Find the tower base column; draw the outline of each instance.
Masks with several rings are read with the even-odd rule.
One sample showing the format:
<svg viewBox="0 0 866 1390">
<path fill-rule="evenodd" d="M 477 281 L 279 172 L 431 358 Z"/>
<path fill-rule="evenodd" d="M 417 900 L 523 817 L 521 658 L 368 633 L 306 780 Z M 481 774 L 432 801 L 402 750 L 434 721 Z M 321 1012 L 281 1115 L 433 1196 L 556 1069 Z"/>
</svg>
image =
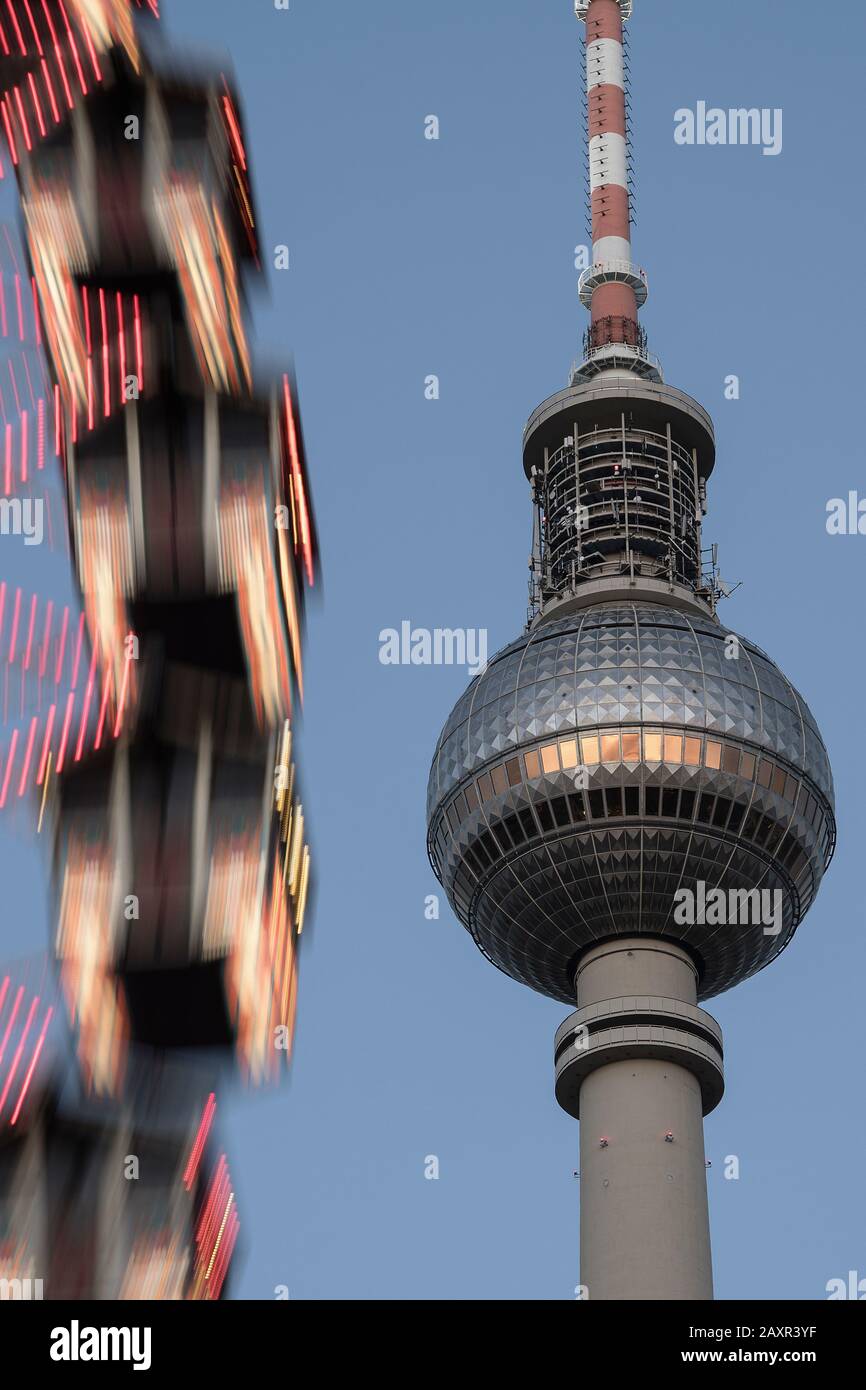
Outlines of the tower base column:
<svg viewBox="0 0 866 1390">
<path fill-rule="evenodd" d="M 721 1033 L 713 1018 L 695 1005 L 697 973 L 689 956 L 676 945 L 657 938 L 622 938 L 591 949 L 580 962 L 576 983 L 579 1008 L 558 1030 L 556 1040 L 556 1090 L 559 1103 L 580 1121 L 581 1281 L 590 1300 L 710 1300 L 713 1296 L 702 1116 L 716 1105 L 723 1092 Z"/>
</svg>

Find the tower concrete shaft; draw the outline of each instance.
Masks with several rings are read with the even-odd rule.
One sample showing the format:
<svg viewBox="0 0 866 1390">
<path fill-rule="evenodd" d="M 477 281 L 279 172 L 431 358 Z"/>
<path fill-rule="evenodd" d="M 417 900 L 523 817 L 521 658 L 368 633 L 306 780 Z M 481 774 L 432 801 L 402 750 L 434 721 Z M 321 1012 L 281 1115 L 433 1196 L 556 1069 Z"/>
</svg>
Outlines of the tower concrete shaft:
<svg viewBox="0 0 866 1390">
<path fill-rule="evenodd" d="M 715 1021 L 695 1004 L 698 973 L 689 955 L 672 942 L 644 937 L 622 937 L 591 949 L 580 962 L 575 983 L 579 1008 L 557 1032 L 557 1096 L 563 1107 L 580 1119 L 580 1279 L 589 1300 L 712 1300 L 713 1294 L 702 1117 L 722 1095 L 721 1033 Z"/>
</svg>

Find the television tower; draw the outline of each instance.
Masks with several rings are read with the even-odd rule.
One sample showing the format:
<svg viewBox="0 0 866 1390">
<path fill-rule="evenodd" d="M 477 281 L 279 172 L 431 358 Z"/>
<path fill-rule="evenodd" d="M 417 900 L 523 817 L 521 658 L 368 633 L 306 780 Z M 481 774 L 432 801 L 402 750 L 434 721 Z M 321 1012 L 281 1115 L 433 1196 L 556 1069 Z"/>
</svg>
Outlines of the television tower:
<svg viewBox="0 0 866 1390">
<path fill-rule="evenodd" d="M 702 545 L 706 489 L 716 459 L 712 421 L 698 402 L 665 382 L 637 318 L 648 293 L 646 275 L 631 260 L 624 22 L 631 17 L 632 0 L 576 0 L 576 14 L 586 25 L 586 71 L 593 261 L 580 278 L 580 296 L 592 320 L 568 386 L 538 405 L 524 430 L 523 457 L 534 509 L 529 622 L 523 635 L 497 654 L 460 699 L 438 740 L 428 787 L 428 848 L 434 871 L 482 953 L 512 978 L 576 1008 L 555 1038 L 555 1090 L 560 1106 L 580 1121 L 581 1279 L 583 1297 L 599 1300 L 709 1300 L 713 1295 L 702 1119 L 724 1094 L 721 1028 L 698 1004 L 769 965 L 789 942 L 817 892 L 836 845 L 832 774 L 820 732 L 803 698 L 763 651 L 719 622 L 716 602 L 730 592 L 718 574 L 716 548 Z"/>
</svg>

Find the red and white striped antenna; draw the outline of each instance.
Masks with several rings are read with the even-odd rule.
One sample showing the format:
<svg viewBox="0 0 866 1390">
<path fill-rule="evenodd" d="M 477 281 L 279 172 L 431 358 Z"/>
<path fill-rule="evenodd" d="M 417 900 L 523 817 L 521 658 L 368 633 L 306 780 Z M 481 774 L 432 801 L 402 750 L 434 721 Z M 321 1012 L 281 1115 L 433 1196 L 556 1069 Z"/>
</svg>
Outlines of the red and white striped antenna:
<svg viewBox="0 0 866 1390">
<path fill-rule="evenodd" d="M 586 343 L 585 359 L 577 372 L 582 379 L 609 368 L 632 370 L 642 376 L 660 380 L 658 366 L 646 351 L 645 336 L 638 323 L 638 311 L 647 299 L 647 276 L 633 261 L 631 242 L 631 215 L 628 176 L 628 139 L 623 26 L 632 14 L 632 0 L 575 0 L 575 14 L 586 24 L 586 70 L 589 177 L 592 226 L 592 264 L 581 275 L 579 289 L 581 301 L 591 314 L 591 324 Z"/>
</svg>

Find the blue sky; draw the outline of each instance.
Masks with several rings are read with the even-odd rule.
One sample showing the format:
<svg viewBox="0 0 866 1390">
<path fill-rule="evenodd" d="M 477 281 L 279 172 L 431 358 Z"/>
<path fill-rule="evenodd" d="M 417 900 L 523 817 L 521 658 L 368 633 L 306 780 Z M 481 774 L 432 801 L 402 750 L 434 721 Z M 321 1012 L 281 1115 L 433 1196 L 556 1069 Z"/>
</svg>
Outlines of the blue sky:
<svg viewBox="0 0 866 1390">
<path fill-rule="evenodd" d="M 292 0 L 288 13 L 263 0 L 177 0 L 165 6 L 169 34 L 229 53 L 243 94 L 264 245 L 289 244 L 292 266 L 253 297 L 257 348 L 265 359 L 295 357 L 323 551 L 326 598 L 310 625 L 303 763 L 319 884 L 316 918 L 303 960 L 296 1058 L 290 1085 L 273 1095 L 239 1094 L 222 1110 L 244 1231 L 236 1296 L 267 1299 L 284 1283 L 293 1298 L 571 1299 L 578 1277 L 577 1127 L 553 1101 L 552 1037 L 565 1011 L 491 969 L 443 903 L 439 921 L 425 920 L 425 896 L 438 890 L 425 854 L 425 781 L 438 732 L 467 680 L 460 669 L 380 665 L 377 634 L 386 626 L 487 627 L 492 653 L 524 625 L 530 513 L 520 462 L 521 428 L 536 403 L 564 385 L 584 329 L 572 249 L 585 240 L 579 80 L 582 32 L 567 1 Z M 669 382 L 696 396 L 715 418 L 718 453 L 704 538 L 719 541 L 724 578 L 745 582 L 723 609 L 723 622 L 764 647 L 806 696 L 824 734 L 836 778 L 840 842 L 831 873 L 793 944 L 771 968 L 708 1005 L 725 1030 L 727 1095 L 706 1125 L 717 1298 L 824 1298 L 826 1281 L 866 1267 L 861 1191 L 865 1117 L 859 1091 L 862 1059 L 863 595 L 866 537 L 826 535 L 826 501 L 866 485 L 861 432 L 862 318 L 857 259 L 865 196 L 857 178 L 864 16 L 852 6 L 843 25 L 821 27 L 806 0 L 730 0 L 723 6 L 637 1 L 630 29 L 636 182 L 635 256 L 651 277 L 644 322 Z M 7 891 L 0 955 L 43 949 L 51 924 L 42 851 L 9 829 L 0 837 L 0 868 Z M 682 147 L 674 142 L 674 110 L 697 104 L 783 108 L 784 150 L 774 159 L 753 148 Z M 70 590 L 66 556 L 3 539 L 3 577 L 58 596 Z M 722 1177 L 727 1154 L 740 1157 L 740 1181 Z M 440 376 L 441 399 L 425 401 L 424 378 Z M 724 400 L 724 378 L 739 375 L 741 399 Z M 427 114 L 441 121 L 439 142 L 423 139 Z M 438 1155 L 440 1180 L 424 1180 L 425 1156 Z"/>
</svg>

